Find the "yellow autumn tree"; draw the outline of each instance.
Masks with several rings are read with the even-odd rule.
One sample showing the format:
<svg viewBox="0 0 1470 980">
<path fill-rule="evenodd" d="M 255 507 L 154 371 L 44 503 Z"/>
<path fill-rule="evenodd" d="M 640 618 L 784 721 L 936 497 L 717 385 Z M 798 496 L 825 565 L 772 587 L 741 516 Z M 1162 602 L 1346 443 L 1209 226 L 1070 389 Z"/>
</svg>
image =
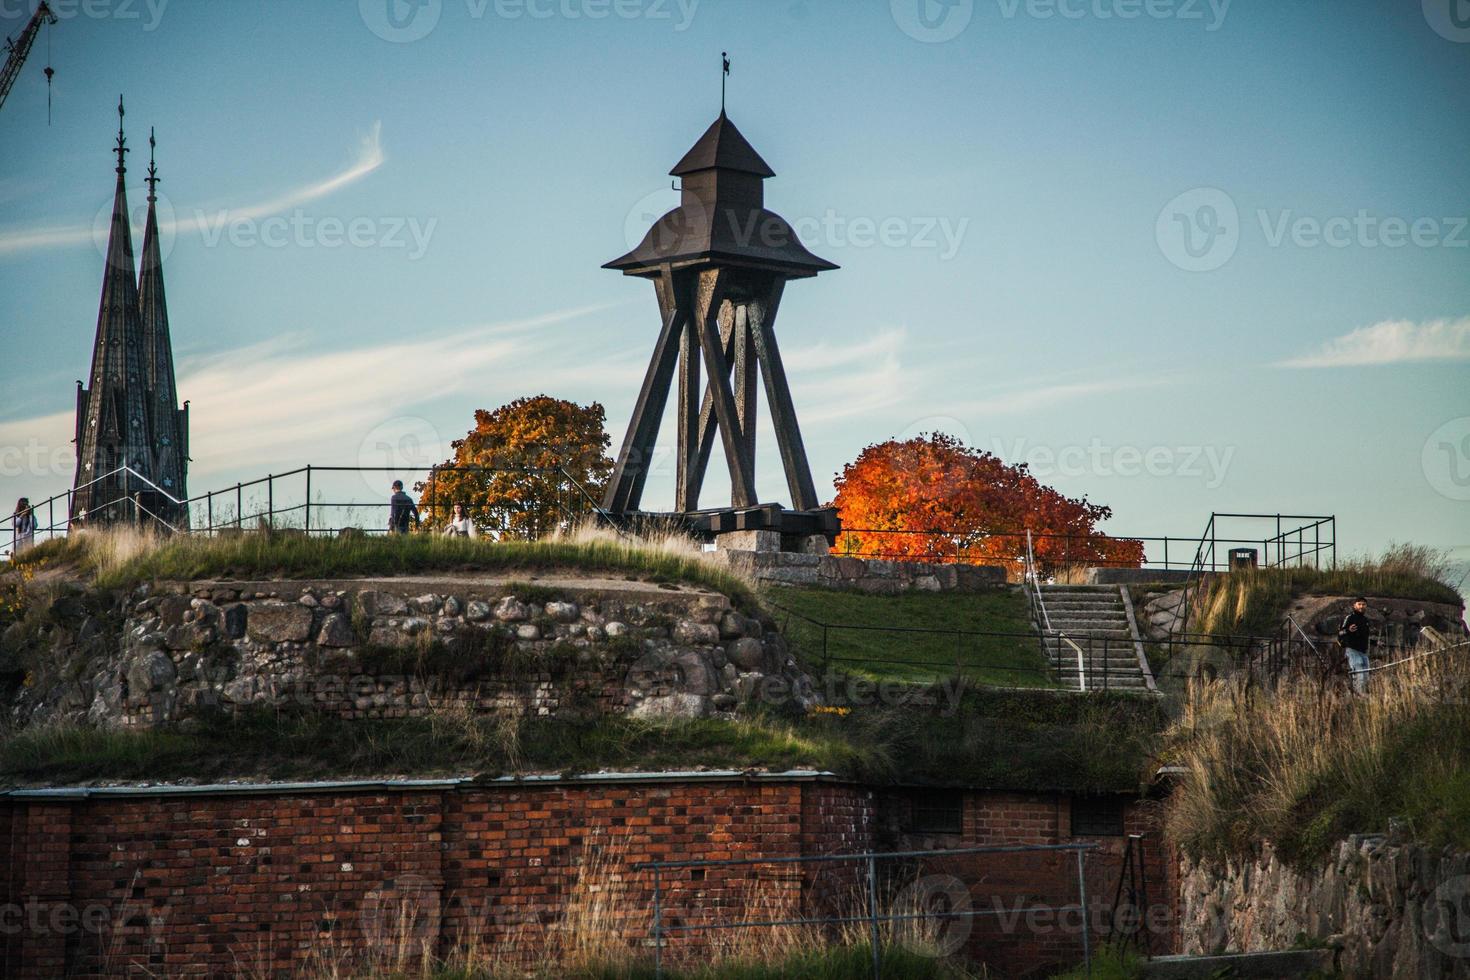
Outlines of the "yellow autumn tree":
<svg viewBox="0 0 1470 980">
<path fill-rule="evenodd" d="M 611 441 L 604 428 L 605 410 L 596 401 L 586 406 L 544 394 L 518 399 L 493 411 L 476 410 L 474 428 L 450 445 L 454 455 L 415 487 L 426 526 L 435 531 L 447 522 L 454 503 L 462 503 L 479 530 L 512 539 L 534 540 L 592 513 L 595 500 L 599 502 L 614 463 L 606 454 Z"/>
</svg>

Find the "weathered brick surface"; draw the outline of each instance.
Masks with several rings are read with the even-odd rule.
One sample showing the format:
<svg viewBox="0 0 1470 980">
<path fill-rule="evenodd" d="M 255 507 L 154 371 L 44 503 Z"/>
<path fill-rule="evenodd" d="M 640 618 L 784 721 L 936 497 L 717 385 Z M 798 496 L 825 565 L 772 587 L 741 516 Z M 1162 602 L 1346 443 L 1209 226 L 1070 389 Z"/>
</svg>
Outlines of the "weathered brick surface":
<svg viewBox="0 0 1470 980">
<path fill-rule="evenodd" d="M 44 928 L 2 929 L 4 976 L 280 975 L 339 950 L 392 949 L 402 908 L 415 911 L 404 936 L 441 952 L 469 938 L 534 959 L 557 934 L 554 923 L 587 915 L 633 942 L 647 942 L 651 929 L 652 877 L 637 862 L 781 858 L 936 846 L 884 828 L 884 814 L 899 808 L 904 792 L 828 782 L 791 781 L 515 784 L 445 790 L 209 795 L 0 801 L 0 889 L 9 908 L 41 910 Z M 916 879 L 952 874 L 980 908 L 996 903 L 1009 914 L 976 919 L 966 946 L 1005 975 L 1080 957 L 1078 929 L 1018 919 L 1014 910 L 1076 902 L 1075 860 L 1071 853 L 1028 853 L 880 862 L 880 900 L 886 908 Z M 866 862 L 805 862 L 667 870 L 659 876 L 664 926 L 695 926 L 779 916 L 848 914 L 866 904 Z M 1059 795 L 971 792 L 965 797 L 963 833 L 945 838 L 951 847 L 1070 842 L 1068 799 Z M 1087 885 L 1094 905 L 1109 906 L 1125 841 L 1109 837 L 1088 859 Z M 696 955 L 724 931 L 685 928 L 668 934 L 669 956 Z M 1148 853 L 1149 880 L 1167 904 L 1164 856 L 1155 844 Z M 72 909 L 69 928 L 46 927 L 51 909 Z M 1127 829 L 1145 829 L 1148 815 L 1131 806 Z"/>
</svg>

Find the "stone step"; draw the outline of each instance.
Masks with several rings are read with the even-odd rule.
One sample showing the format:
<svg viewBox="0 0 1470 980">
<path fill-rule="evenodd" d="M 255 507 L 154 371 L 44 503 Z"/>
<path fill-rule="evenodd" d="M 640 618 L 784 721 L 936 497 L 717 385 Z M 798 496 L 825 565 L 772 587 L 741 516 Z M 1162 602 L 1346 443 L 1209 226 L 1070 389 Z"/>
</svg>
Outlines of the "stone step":
<svg viewBox="0 0 1470 980">
<path fill-rule="evenodd" d="M 1061 626 L 1057 630 L 1086 648 L 1088 640 L 1094 641 L 1093 646 L 1099 646 L 1101 640 L 1129 642 L 1132 640 L 1132 634 L 1125 628 L 1099 629 L 1080 629 Z"/>
<path fill-rule="evenodd" d="M 1147 980 L 1210 980 L 1218 977 L 1245 978 L 1291 978 L 1312 975 L 1329 975 L 1334 972 L 1335 958 L 1333 949 L 1316 949 L 1204 956 L 1187 956 L 1171 955 L 1154 957 L 1143 964 L 1142 975 Z"/>
</svg>

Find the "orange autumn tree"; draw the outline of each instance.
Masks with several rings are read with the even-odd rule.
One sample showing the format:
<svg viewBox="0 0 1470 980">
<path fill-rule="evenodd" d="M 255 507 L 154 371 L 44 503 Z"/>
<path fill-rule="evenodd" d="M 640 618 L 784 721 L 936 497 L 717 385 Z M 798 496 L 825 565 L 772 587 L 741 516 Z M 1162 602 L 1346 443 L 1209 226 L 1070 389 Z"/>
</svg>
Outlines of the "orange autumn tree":
<svg viewBox="0 0 1470 980">
<path fill-rule="evenodd" d="M 971 448 L 951 436 L 936 432 L 903 441 L 892 440 L 865 448 L 854 462 L 845 466 L 837 481 L 834 504 L 845 528 L 833 552 L 910 561 L 1000 563 L 1019 570 L 1027 530 L 1032 531 L 1037 562 L 1044 574 L 1068 564 L 1138 567 L 1144 558 L 1142 541 L 1108 537 L 1095 526 L 1111 516 L 1110 508 L 1066 496 L 1036 480 L 1025 464 L 1009 465 L 990 453 Z"/>
<path fill-rule="evenodd" d="M 598 402 L 585 406 L 544 395 L 518 399 L 493 411 L 476 410 L 474 430 L 450 445 L 455 453 L 426 480 L 416 485 L 420 511 L 429 528 L 441 528 L 448 519 L 454 503 L 463 503 L 478 529 L 514 539 L 535 539 L 592 512 L 593 501 L 600 500 L 613 465 L 606 452 L 611 442 L 604 428 L 605 410 Z"/>
</svg>

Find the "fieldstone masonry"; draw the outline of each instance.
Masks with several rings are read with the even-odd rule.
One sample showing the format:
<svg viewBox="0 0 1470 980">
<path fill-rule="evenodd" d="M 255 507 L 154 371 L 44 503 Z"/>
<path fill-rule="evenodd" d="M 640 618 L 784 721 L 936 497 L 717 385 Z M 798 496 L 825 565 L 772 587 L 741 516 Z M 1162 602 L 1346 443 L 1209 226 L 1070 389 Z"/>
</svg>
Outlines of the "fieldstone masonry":
<svg viewBox="0 0 1470 980">
<path fill-rule="evenodd" d="M 1005 586 L 1007 580 L 1005 568 L 997 566 L 979 566 L 959 564 L 936 564 L 866 559 L 840 555 L 769 551 L 724 550 L 720 553 L 736 572 L 761 581 L 849 590 L 875 594 L 895 594 L 912 590 L 931 592 L 957 591 L 974 592 Z"/>
<path fill-rule="evenodd" d="M 7 708 L 15 725 L 84 720 L 103 728 L 146 727 L 188 722 L 206 712 L 297 705 L 349 717 L 406 717 L 444 707 L 550 715 L 571 711 L 622 712 L 651 717 L 695 717 L 734 712 L 743 701 L 766 700 L 807 705 L 813 687 L 772 625 L 740 613 L 723 594 L 644 586 L 606 590 L 542 589 L 445 580 L 429 582 L 380 580 L 301 582 L 193 582 L 144 587 L 122 598 L 107 616 L 97 595 L 56 601 L 47 633 L 29 639 L 35 669 Z M 28 641 L 7 635 L 7 646 Z"/>
<path fill-rule="evenodd" d="M 1342 976 L 1470 978 L 1470 854 L 1393 841 L 1380 836 L 1355 836 L 1339 843 L 1324 867 L 1302 872 L 1286 866 L 1267 844 L 1254 859 L 1221 863 L 1180 861 L 1181 951 L 1191 954 L 1283 950 L 1307 944 L 1326 944 L 1340 948 L 1337 965 Z"/>
</svg>

